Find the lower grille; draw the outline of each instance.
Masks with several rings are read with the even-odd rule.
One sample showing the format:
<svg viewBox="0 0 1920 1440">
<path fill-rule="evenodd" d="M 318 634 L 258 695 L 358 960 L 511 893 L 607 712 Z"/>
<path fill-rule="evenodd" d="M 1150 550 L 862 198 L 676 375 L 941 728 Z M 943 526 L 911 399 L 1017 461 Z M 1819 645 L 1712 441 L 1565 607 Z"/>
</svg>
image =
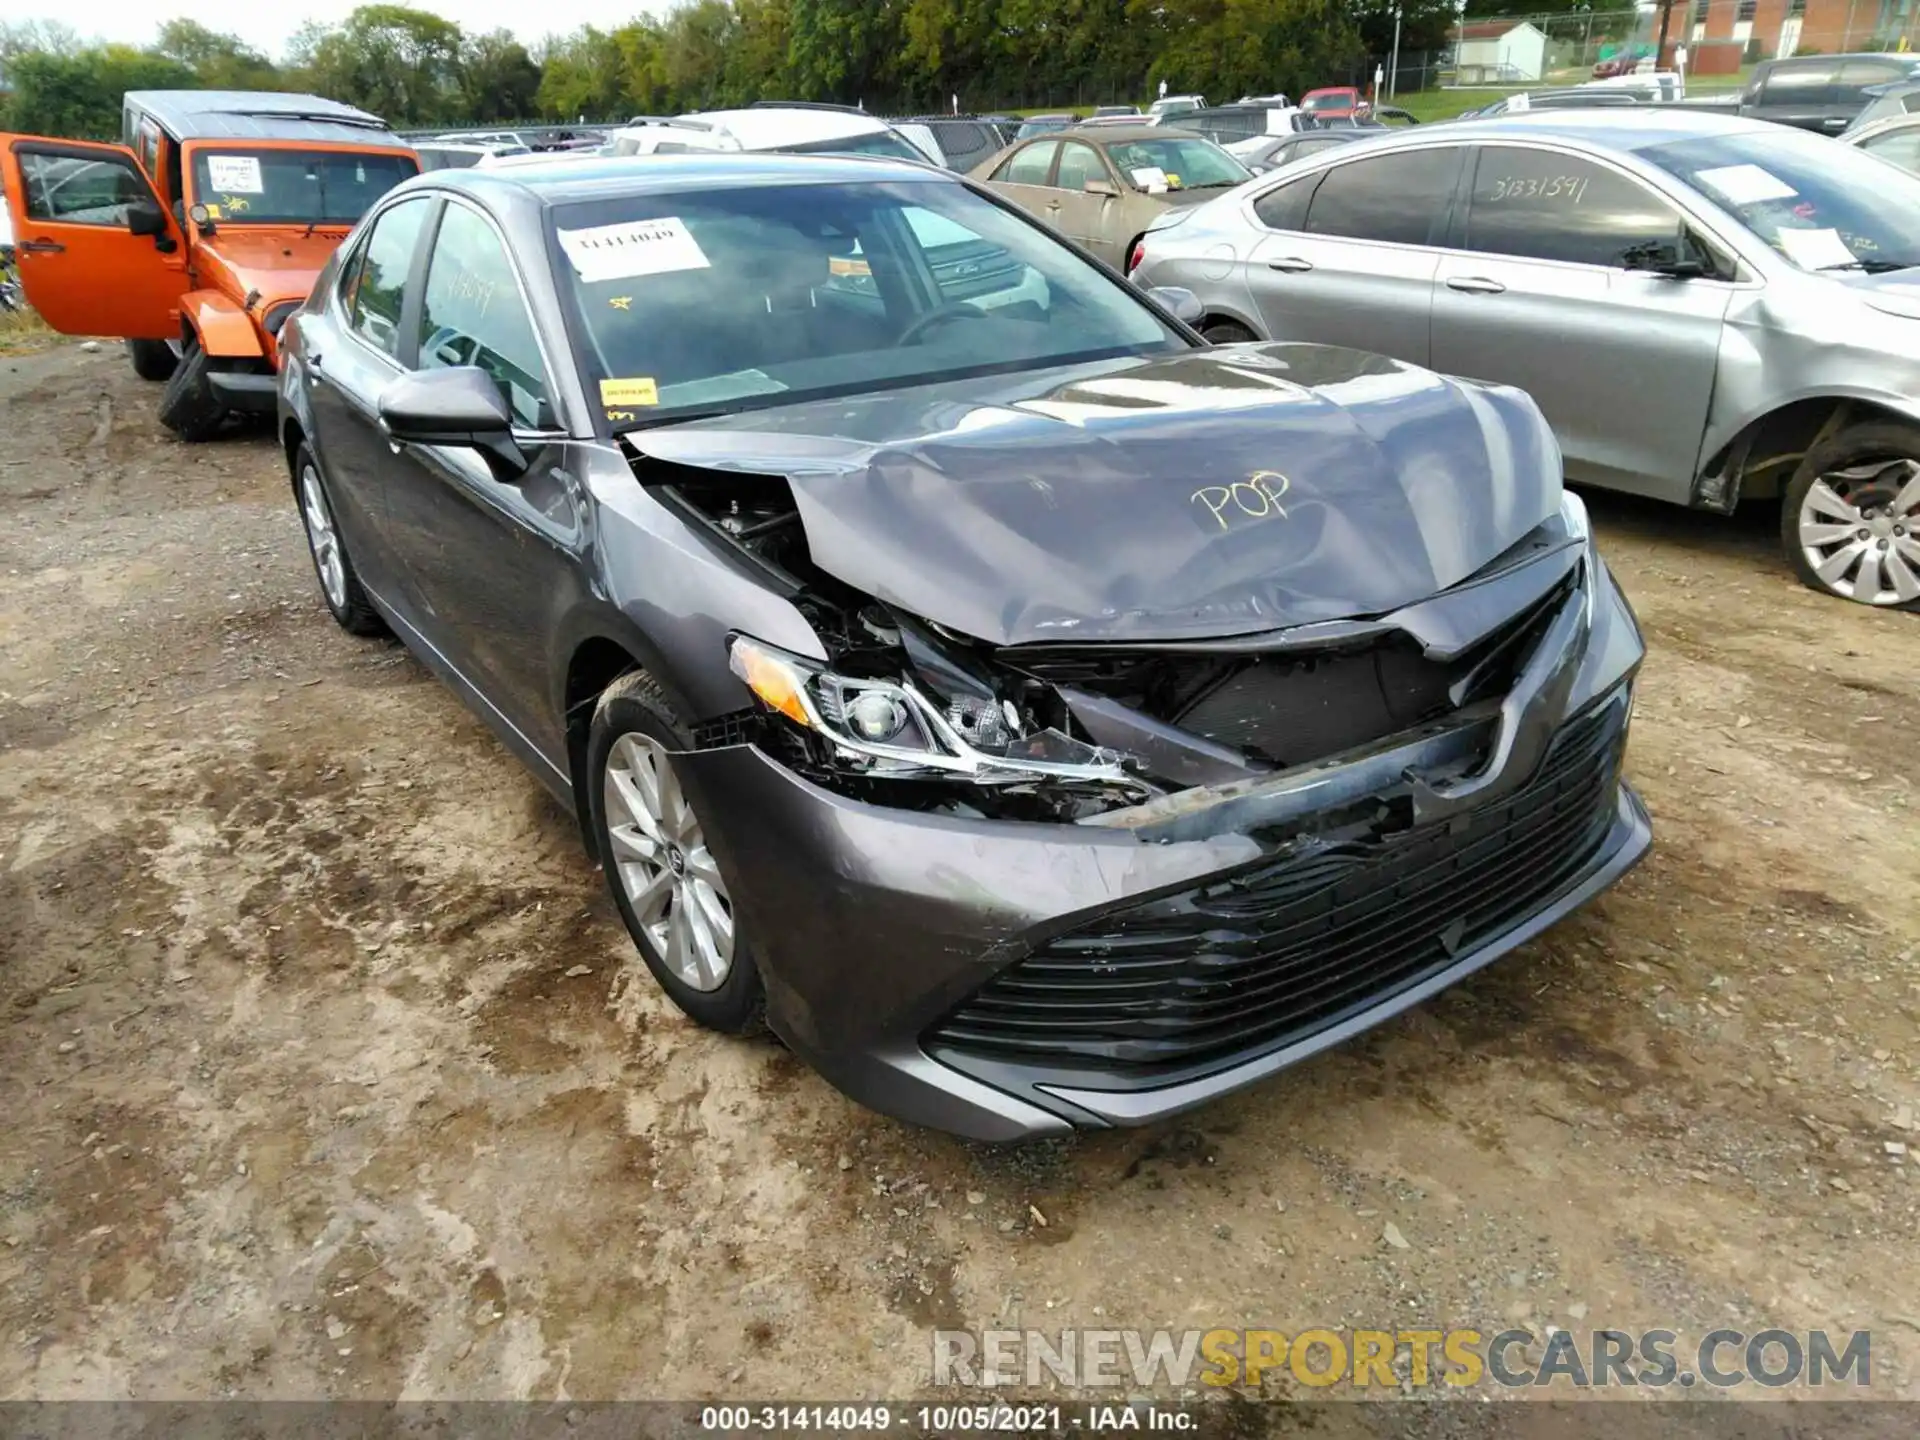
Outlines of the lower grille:
<svg viewBox="0 0 1920 1440">
<path fill-rule="evenodd" d="M 1305 857 L 1288 857 L 1108 914 L 1046 942 L 962 1003 L 925 1036 L 928 1045 L 1037 1065 L 1149 1072 L 1194 1066 L 1305 1037 L 1416 982 L 1516 925 L 1561 893 L 1598 850 L 1614 816 L 1627 706 L 1623 693 L 1570 722 L 1531 782 L 1505 800 L 1451 822 L 1376 840 L 1336 844 Z"/>
</svg>

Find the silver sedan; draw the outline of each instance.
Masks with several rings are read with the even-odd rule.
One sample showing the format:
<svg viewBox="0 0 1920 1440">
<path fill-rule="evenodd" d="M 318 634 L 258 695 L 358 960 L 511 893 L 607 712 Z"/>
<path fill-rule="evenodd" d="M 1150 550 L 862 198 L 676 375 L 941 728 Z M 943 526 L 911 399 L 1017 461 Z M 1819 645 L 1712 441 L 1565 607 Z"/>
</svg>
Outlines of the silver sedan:
<svg viewBox="0 0 1920 1440">
<path fill-rule="evenodd" d="M 1346 344 L 1461 376 L 1526 387 L 1554 425 L 1569 479 L 1729 513 L 1740 499 L 1782 497 L 1782 546 L 1801 579 L 1821 591 L 1877 606 L 1920 609 L 1920 181 L 1847 146 L 1773 125 L 1662 107 L 1634 113 L 1548 113 L 1426 129 L 1306 159 L 1198 208 L 1170 213 L 1144 238 L 1131 276 L 1142 286 L 1187 287 L 1201 298 L 1203 332 L 1219 343 L 1274 337 Z"/>
</svg>

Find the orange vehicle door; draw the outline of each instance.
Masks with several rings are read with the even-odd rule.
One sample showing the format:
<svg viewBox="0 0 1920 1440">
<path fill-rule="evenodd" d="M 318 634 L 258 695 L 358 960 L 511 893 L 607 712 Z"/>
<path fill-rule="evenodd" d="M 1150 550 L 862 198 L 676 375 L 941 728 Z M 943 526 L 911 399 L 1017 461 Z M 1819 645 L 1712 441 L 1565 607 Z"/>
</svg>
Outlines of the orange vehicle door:
<svg viewBox="0 0 1920 1440">
<path fill-rule="evenodd" d="M 13 225 L 18 276 L 28 301 L 50 327 L 67 334 L 162 340 L 179 336 L 179 300 L 189 285 L 180 229 L 162 207 L 131 149 L 122 146 L 0 133 L 0 182 Z"/>
</svg>

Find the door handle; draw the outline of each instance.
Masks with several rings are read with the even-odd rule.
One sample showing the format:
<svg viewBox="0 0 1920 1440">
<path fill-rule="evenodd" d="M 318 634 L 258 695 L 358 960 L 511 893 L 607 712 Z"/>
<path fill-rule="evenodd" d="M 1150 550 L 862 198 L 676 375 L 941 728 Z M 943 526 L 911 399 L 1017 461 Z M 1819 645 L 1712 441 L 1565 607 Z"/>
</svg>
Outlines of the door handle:
<svg viewBox="0 0 1920 1440">
<path fill-rule="evenodd" d="M 1312 262 L 1301 257 L 1285 256 L 1267 261 L 1268 269 L 1291 273 L 1302 273 L 1311 271 L 1314 267 Z"/>
<path fill-rule="evenodd" d="M 18 252 L 26 254 L 55 254 L 64 253 L 66 248 L 61 242 L 47 240 L 21 241 L 16 247 Z"/>
<path fill-rule="evenodd" d="M 1505 292 L 1506 287 L 1498 281 L 1482 277 L 1465 276 L 1450 278 L 1445 282 L 1449 288 L 1460 292 L 1476 294 L 1496 294 Z"/>
</svg>

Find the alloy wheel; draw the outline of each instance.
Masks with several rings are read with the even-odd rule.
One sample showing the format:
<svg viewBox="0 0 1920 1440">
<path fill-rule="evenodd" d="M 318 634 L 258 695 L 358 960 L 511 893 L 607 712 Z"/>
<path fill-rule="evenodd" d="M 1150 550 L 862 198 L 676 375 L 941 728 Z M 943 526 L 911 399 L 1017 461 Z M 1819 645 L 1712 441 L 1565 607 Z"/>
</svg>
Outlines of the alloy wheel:
<svg viewBox="0 0 1920 1440">
<path fill-rule="evenodd" d="M 1886 607 L 1920 600 L 1920 461 L 1906 457 L 1866 462 L 1823 474 L 1808 490 L 1798 515 L 1798 537 L 1807 565 L 1834 594 L 1864 603 Z"/>
<path fill-rule="evenodd" d="M 691 989 L 708 993 L 723 986 L 733 966 L 734 922 L 731 900 L 698 821 L 680 787 L 665 749 L 645 734 L 630 732 L 619 737 L 610 748 L 603 783 L 603 800 L 610 851 L 608 857 L 637 923 L 670 970 Z"/>
<path fill-rule="evenodd" d="M 311 550 L 326 598 L 336 610 L 345 610 L 347 597 L 344 556 L 315 466 L 309 463 L 302 466 L 300 480 L 302 510 Z"/>
</svg>

